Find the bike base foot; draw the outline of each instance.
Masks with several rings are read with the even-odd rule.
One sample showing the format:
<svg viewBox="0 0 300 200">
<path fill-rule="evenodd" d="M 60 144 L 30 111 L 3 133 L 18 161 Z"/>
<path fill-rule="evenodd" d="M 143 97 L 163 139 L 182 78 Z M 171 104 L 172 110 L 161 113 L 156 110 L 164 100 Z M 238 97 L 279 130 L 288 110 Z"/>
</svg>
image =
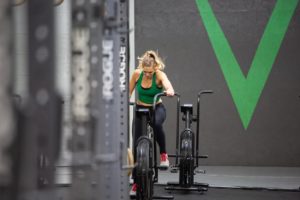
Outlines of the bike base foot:
<svg viewBox="0 0 300 200">
<path fill-rule="evenodd" d="M 152 199 L 174 199 L 174 196 L 169 196 L 166 195 L 162 196 L 153 196 Z"/>
<path fill-rule="evenodd" d="M 205 183 L 195 183 L 191 186 L 183 186 L 176 182 L 168 182 L 167 185 L 169 186 L 165 187 L 165 190 L 183 191 L 191 191 L 204 192 L 208 191 L 208 189 L 209 185 Z"/>
<path fill-rule="evenodd" d="M 163 195 L 161 196 L 154 195 L 153 197 L 152 195 L 152 199 L 174 199 L 174 196 Z M 136 195 L 130 195 L 130 199 L 136 199 Z"/>
</svg>

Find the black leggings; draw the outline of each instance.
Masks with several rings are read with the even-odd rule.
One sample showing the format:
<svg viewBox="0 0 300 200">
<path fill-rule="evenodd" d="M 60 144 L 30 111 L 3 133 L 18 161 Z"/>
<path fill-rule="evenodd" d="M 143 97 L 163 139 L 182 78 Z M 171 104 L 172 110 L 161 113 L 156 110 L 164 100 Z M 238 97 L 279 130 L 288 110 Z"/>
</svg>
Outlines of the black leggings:
<svg viewBox="0 0 300 200">
<path fill-rule="evenodd" d="M 157 143 L 159 144 L 160 149 L 160 153 L 166 153 L 166 143 L 165 134 L 163 128 L 163 122 L 165 121 L 166 117 L 166 110 L 163 104 L 161 103 L 160 103 L 156 105 L 155 118 L 155 126 Z M 135 112 L 136 113 L 135 116 L 133 124 L 134 142 L 134 159 L 136 162 L 136 142 L 141 135 L 142 129 L 142 119 L 140 114 Z M 150 114 L 152 117 L 153 112 L 152 107 L 150 107 Z M 145 106 L 136 105 L 139 107 L 145 108 Z"/>
</svg>

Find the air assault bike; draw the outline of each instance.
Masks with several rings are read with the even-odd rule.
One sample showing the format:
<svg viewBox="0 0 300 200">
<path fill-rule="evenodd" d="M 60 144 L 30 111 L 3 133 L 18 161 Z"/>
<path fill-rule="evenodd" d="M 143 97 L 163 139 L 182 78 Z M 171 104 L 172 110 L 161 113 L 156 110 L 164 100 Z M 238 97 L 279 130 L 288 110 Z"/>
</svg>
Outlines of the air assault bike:
<svg viewBox="0 0 300 200">
<path fill-rule="evenodd" d="M 177 106 L 177 113 L 176 148 L 176 155 L 169 155 L 169 157 L 175 157 L 175 164 L 171 171 L 171 172 L 175 173 L 179 171 L 179 182 L 168 182 L 165 188 L 166 190 L 170 190 L 193 191 L 204 192 L 208 190 L 209 185 L 205 183 L 198 183 L 194 181 L 194 176 L 197 171 L 199 164 L 198 160 L 201 158 L 207 158 L 207 155 L 199 155 L 199 138 L 200 104 L 200 97 L 205 94 L 209 94 L 213 92 L 210 90 L 203 90 L 198 93 L 197 104 L 197 115 L 193 116 L 193 104 L 184 104 L 180 106 L 181 111 L 183 114 L 182 119 L 185 123 L 185 127 L 183 131 L 179 134 L 179 106 Z M 196 136 L 193 131 L 191 126 L 194 121 L 198 122 L 197 123 Z"/>
</svg>

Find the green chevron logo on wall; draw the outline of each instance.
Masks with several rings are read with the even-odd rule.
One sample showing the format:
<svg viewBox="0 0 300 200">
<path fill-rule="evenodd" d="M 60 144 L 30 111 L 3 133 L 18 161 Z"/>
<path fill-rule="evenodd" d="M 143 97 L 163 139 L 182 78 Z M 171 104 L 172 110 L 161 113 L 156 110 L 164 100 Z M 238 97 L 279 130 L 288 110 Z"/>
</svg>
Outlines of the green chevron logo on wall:
<svg viewBox="0 0 300 200">
<path fill-rule="evenodd" d="M 206 29 L 211 43 L 224 76 L 240 116 L 244 129 L 247 129 L 252 117 L 258 101 L 269 75 L 280 47 L 285 34 L 298 2 L 298 0 L 277 0 L 276 4 L 264 31 L 248 73 L 246 77 L 244 75 L 219 24 L 209 3 L 208 0 L 196 0 L 197 7 Z"/>
</svg>

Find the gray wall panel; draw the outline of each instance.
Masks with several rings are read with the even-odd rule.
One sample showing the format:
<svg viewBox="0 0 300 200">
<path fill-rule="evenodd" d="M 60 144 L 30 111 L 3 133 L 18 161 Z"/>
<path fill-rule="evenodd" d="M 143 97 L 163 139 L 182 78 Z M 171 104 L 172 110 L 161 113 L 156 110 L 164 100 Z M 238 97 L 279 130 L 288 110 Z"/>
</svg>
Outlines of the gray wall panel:
<svg viewBox="0 0 300 200">
<path fill-rule="evenodd" d="M 248 165 L 271 166 L 300 166 L 300 101 L 298 97 L 300 93 L 300 59 L 299 55 L 300 15 L 299 2 L 288 27 L 270 73 L 261 94 L 248 127 L 244 128 L 239 114 L 209 38 L 207 31 L 197 9 L 196 2 L 192 0 L 183 1 L 179 0 L 157 0 L 149 1 L 141 0 L 135 2 L 135 39 L 136 55 L 140 55 L 147 49 L 157 50 L 165 61 L 166 65 L 165 71 L 172 82 L 175 90 L 182 95 L 182 102 L 194 102 L 194 113 L 196 109 L 196 96 L 198 91 L 202 89 L 212 89 L 215 93 L 202 99 L 201 106 L 200 143 L 200 151 L 204 154 L 208 154 L 209 158 L 199 162 L 206 165 Z M 238 62 L 244 75 L 247 75 L 266 25 L 277 1 L 273 0 L 208 0 Z M 167 99 L 165 103 L 168 110 L 168 117 L 165 127 L 167 134 L 167 150 L 171 153 L 175 152 L 175 132 L 174 125 L 176 118 L 175 99 L 171 100 Z"/>
</svg>

